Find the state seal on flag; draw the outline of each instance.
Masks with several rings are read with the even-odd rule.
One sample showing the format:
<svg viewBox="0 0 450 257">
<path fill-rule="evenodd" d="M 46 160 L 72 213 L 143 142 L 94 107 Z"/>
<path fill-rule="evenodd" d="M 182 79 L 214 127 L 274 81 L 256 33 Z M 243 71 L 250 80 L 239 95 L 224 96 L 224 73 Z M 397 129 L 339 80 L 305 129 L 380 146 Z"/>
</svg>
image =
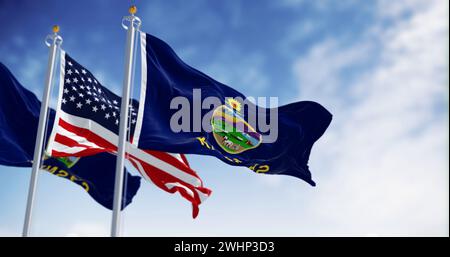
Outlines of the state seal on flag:
<svg viewBox="0 0 450 257">
<path fill-rule="evenodd" d="M 262 137 L 241 115 L 241 104 L 237 101 L 231 98 L 226 100 L 226 104 L 218 107 L 213 112 L 211 120 L 212 131 L 215 140 L 220 147 L 228 153 L 233 154 L 238 154 L 257 147 L 262 143 Z"/>
</svg>

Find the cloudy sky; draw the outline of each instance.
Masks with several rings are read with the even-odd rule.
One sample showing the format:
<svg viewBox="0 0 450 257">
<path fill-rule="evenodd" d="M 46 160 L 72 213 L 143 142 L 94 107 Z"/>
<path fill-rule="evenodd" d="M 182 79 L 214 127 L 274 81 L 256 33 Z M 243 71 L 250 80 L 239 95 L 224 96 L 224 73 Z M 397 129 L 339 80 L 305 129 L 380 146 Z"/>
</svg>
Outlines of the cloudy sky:
<svg viewBox="0 0 450 257">
<path fill-rule="evenodd" d="M 188 156 L 192 166 L 204 180 L 205 185 L 213 190 L 213 195 L 201 206 L 199 218 L 192 220 L 190 204 L 177 195 L 171 195 L 144 181 L 132 204 L 124 212 L 124 234 L 131 236 L 435 236 L 449 236 L 449 140 L 448 136 L 449 52 L 448 1 L 436 0 L 361 1 L 301 0 L 265 1 L 250 0 L 210 1 L 131 1 L 138 6 L 138 15 L 143 21 L 142 29 L 167 41 L 186 62 L 249 96 L 278 96 L 280 105 L 302 100 L 317 100 L 335 115 L 332 124 L 313 149 L 309 164 L 318 187 L 312 187 L 294 177 L 256 175 L 245 168 L 231 167 L 212 157 L 202 156 Z M 42 41 L 56 22 L 60 25 L 64 49 L 95 74 L 97 78 L 114 91 L 119 93 L 122 79 L 125 33 L 120 24 L 122 16 L 126 15 L 130 1 L 4 1 L 0 2 L 0 21 L 3 25 L 0 31 L 0 61 L 9 67 L 24 86 L 41 97 L 48 51 Z M 38 236 L 88 236 L 109 235 L 111 212 L 98 205 L 80 188 L 71 182 L 43 172 L 39 179 L 35 216 L 32 234 Z M 1 166 L 0 171 L 0 236 L 21 235 L 30 170 Z"/>
</svg>

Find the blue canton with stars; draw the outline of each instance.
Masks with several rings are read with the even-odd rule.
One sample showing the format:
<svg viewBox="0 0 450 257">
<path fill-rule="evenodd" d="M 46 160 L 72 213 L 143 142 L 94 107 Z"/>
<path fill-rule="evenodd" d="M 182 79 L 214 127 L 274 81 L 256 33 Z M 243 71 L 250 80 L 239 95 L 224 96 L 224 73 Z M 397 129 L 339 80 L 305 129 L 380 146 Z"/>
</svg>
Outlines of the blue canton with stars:
<svg viewBox="0 0 450 257">
<path fill-rule="evenodd" d="M 72 115 L 89 119 L 94 121 L 118 135 L 119 128 L 121 98 L 100 84 L 90 71 L 83 67 L 67 54 L 65 56 L 65 70 L 63 92 L 61 102 L 61 110 Z M 130 104 L 129 119 L 131 126 L 131 135 L 134 131 L 135 125 L 137 121 L 137 113 L 139 106 L 139 102 L 133 99 Z"/>
</svg>

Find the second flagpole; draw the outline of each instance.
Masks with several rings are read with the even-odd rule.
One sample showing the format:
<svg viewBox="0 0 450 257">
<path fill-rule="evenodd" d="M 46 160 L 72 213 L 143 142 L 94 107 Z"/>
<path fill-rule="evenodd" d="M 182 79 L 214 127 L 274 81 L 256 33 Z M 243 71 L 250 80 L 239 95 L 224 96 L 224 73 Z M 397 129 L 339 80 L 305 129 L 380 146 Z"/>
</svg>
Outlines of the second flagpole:
<svg viewBox="0 0 450 257">
<path fill-rule="evenodd" d="M 24 237 L 28 237 L 30 232 L 34 202 L 37 183 L 39 170 L 41 165 L 42 155 L 45 133 L 45 126 L 47 121 L 47 117 L 50 95 L 54 71 L 57 52 L 62 42 L 62 38 L 58 35 L 59 27 L 55 25 L 53 28 L 53 35 L 48 35 L 45 42 L 50 49 L 44 91 L 41 106 L 37 133 L 36 137 L 32 170 L 29 187 L 24 223 L 22 235 Z"/>
<path fill-rule="evenodd" d="M 128 121 L 128 114 L 131 84 L 133 79 L 134 47 L 135 47 L 136 33 L 139 29 L 141 22 L 139 18 L 135 14 L 137 10 L 135 6 L 131 6 L 129 9 L 130 16 L 124 17 L 122 21 L 122 26 L 129 31 L 127 31 L 127 37 L 125 55 L 125 68 L 122 94 L 119 129 L 119 137 L 117 157 L 116 168 L 114 192 L 113 208 L 113 212 L 111 230 L 111 236 L 116 237 L 121 235 L 121 213 L 123 198 L 124 167 L 126 148 L 128 137 L 127 129 Z M 128 26 L 123 23 L 125 22 L 129 22 Z"/>
</svg>

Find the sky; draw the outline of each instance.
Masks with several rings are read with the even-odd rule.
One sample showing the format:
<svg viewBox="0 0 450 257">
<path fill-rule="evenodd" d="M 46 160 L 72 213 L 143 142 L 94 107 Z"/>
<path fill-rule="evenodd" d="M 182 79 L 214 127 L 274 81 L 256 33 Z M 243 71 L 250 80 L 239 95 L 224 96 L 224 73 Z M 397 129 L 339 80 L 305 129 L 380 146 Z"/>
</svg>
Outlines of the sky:
<svg viewBox="0 0 450 257">
<path fill-rule="evenodd" d="M 145 180 L 132 203 L 123 213 L 123 232 L 125 236 L 449 236 L 449 230 L 449 106 L 449 24 L 449 1 L 434 0 L 360 1 L 253 0 L 205 1 L 200 0 L 132 1 L 22 1 L 0 0 L 0 59 L 13 73 L 23 85 L 41 98 L 48 55 L 44 40 L 54 24 L 60 25 L 64 49 L 114 92 L 120 93 L 123 74 L 126 31 L 121 26 L 121 20 L 132 3 L 137 5 L 143 30 L 168 42 L 185 62 L 248 96 L 277 96 L 281 105 L 304 100 L 318 101 L 333 114 L 333 121 L 324 135 L 313 147 L 309 164 L 316 188 L 293 177 L 256 174 L 245 168 L 229 166 L 213 157 L 188 155 L 190 163 L 213 193 L 200 207 L 199 218 L 192 220 L 190 203 L 176 195 L 170 195 Z M 42 171 L 39 177 L 35 212 L 32 230 L 32 236 L 109 236 L 112 213 L 95 202 L 78 185 Z M 0 236 L 21 236 L 31 169 L 0 166 Z"/>
</svg>

